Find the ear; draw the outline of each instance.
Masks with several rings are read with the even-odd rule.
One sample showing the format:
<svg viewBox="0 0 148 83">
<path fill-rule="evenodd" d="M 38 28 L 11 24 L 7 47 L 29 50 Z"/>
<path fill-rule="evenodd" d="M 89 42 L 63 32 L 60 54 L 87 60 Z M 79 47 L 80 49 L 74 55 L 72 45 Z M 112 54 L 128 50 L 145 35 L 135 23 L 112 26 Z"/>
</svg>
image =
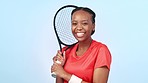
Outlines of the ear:
<svg viewBox="0 0 148 83">
<path fill-rule="evenodd" d="M 93 31 L 95 31 L 95 23 L 93 23 Z"/>
<path fill-rule="evenodd" d="M 92 35 L 93 35 L 95 31 L 95 23 L 93 23 L 92 30 L 91 36 Z"/>
<path fill-rule="evenodd" d="M 95 28 L 93 28 L 93 31 L 95 31 Z"/>
</svg>

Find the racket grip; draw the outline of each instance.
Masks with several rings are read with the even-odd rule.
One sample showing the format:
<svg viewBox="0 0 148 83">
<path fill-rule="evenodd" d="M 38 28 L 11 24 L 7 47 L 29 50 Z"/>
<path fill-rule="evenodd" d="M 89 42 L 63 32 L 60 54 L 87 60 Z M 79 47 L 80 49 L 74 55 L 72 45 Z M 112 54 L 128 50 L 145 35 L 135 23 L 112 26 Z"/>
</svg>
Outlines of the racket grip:
<svg viewBox="0 0 148 83">
<path fill-rule="evenodd" d="M 56 74 L 57 73 L 53 72 L 51 74 L 52 77 L 56 78 Z M 61 64 L 61 62 L 57 60 L 56 63 Z"/>
<path fill-rule="evenodd" d="M 52 77 L 56 78 L 56 74 L 57 73 L 53 72 L 51 74 Z"/>
</svg>

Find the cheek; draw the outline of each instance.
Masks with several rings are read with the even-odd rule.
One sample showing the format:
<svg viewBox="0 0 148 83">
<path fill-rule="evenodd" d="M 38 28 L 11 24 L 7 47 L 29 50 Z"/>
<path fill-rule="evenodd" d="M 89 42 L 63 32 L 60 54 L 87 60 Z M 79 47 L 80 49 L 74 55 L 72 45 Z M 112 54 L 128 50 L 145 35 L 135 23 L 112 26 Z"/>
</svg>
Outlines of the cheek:
<svg viewBox="0 0 148 83">
<path fill-rule="evenodd" d="M 91 26 L 85 26 L 85 30 L 89 31 L 93 28 Z"/>
<path fill-rule="evenodd" d="M 73 26 L 72 27 L 71 25 L 71 30 L 73 34 L 75 29 Z"/>
<path fill-rule="evenodd" d="M 89 33 L 90 35 L 92 33 L 93 29 L 92 27 L 88 27 L 87 30 Z"/>
</svg>

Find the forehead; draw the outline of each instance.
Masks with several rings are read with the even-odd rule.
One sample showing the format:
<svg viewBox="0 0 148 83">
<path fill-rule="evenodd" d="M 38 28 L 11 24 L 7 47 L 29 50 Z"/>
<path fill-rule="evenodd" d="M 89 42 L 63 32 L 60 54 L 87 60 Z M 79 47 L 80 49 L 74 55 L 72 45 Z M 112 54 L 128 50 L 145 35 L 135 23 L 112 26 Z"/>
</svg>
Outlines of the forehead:
<svg viewBox="0 0 148 83">
<path fill-rule="evenodd" d="M 86 11 L 82 10 L 77 10 L 79 11 L 74 12 L 72 16 L 72 18 L 80 17 L 83 18 L 91 18 L 91 14 Z"/>
</svg>

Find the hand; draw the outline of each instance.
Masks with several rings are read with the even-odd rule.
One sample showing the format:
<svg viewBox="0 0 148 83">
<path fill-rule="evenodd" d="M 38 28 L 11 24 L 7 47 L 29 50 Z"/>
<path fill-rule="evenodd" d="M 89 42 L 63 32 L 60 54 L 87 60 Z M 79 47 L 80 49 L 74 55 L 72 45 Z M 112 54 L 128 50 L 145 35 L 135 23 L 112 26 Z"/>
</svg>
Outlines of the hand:
<svg viewBox="0 0 148 83">
<path fill-rule="evenodd" d="M 63 66 L 65 62 L 65 52 L 64 50 L 63 55 L 62 57 L 62 52 L 60 51 L 58 51 L 56 55 L 56 56 L 53 57 L 53 62 L 56 63 L 61 64 Z"/>
<path fill-rule="evenodd" d="M 56 74 L 56 76 L 58 76 L 62 78 L 65 74 L 66 73 L 65 70 L 64 70 L 62 65 L 57 63 L 54 63 L 51 67 L 51 72 L 57 73 Z"/>
</svg>

